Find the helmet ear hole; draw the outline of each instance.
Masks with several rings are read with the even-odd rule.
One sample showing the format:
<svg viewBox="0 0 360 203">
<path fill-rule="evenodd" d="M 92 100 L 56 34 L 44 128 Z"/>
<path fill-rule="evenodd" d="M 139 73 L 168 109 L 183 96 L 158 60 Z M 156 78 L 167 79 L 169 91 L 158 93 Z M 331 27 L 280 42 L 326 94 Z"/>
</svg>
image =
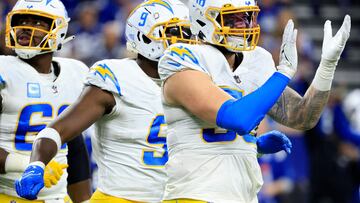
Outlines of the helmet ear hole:
<svg viewBox="0 0 360 203">
<path fill-rule="evenodd" d="M 199 31 L 198 36 L 200 39 L 204 40 L 206 38 L 203 32 L 201 31 Z"/>
<path fill-rule="evenodd" d="M 204 21 L 196 20 L 197 23 L 202 27 L 203 27 L 207 24 L 203 22 Z"/>
<path fill-rule="evenodd" d="M 141 41 L 140 36 L 140 31 L 138 31 L 137 34 L 138 41 Z"/>
<path fill-rule="evenodd" d="M 151 42 L 151 38 L 150 40 L 147 36 L 143 35 L 142 34 L 142 38 L 145 44 L 150 44 Z"/>
</svg>

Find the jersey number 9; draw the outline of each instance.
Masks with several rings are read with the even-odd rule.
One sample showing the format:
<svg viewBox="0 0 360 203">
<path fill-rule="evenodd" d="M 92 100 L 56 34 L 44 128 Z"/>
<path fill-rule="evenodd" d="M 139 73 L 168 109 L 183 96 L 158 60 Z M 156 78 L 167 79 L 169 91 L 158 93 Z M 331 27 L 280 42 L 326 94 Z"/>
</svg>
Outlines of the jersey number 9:
<svg viewBox="0 0 360 203">
<path fill-rule="evenodd" d="M 150 127 L 149 133 L 146 140 L 149 145 L 155 148 L 156 147 L 160 146 L 164 149 L 162 153 L 156 152 L 159 150 L 143 150 L 143 161 L 145 165 L 154 167 L 163 166 L 164 166 L 168 159 L 168 154 L 166 140 L 166 135 L 165 133 L 165 137 L 161 131 L 161 127 L 165 125 L 165 120 L 164 115 L 159 115 L 154 118 L 152 123 Z"/>
</svg>

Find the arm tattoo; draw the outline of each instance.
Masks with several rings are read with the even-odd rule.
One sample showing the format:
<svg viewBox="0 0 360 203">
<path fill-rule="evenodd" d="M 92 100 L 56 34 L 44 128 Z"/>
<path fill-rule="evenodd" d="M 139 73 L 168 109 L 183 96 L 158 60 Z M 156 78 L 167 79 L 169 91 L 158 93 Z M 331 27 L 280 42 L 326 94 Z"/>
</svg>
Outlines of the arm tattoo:
<svg viewBox="0 0 360 203">
<path fill-rule="evenodd" d="M 312 86 L 310 86 L 303 98 L 296 92 L 292 88 L 287 87 L 275 105 L 271 109 L 268 114 L 276 121 L 288 127 L 300 130 L 306 130 L 310 129 L 316 125 L 324 108 L 327 103 L 329 97 L 330 91 L 320 91 L 316 89 Z"/>
</svg>

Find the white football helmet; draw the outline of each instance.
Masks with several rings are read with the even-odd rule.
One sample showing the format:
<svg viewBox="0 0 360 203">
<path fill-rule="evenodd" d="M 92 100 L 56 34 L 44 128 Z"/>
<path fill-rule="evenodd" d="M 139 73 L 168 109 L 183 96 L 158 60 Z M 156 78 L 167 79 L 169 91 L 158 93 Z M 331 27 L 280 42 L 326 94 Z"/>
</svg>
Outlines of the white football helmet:
<svg viewBox="0 0 360 203">
<path fill-rule="evenodd" d="M 171 44 L 178 42 L 191 43 L 196 41 L 191 39 L 189 16 L 188 15 L 188 9 L 184 4 L 177 0 L 149 0 L 142 3 L 135 8 L 129 16 L 127 20 L 126 31 L 125 31 L 127 42 L 127 46 L 128 50 L 134 52 L 154 61 L 158 61 L 163 54 L 166 48 Z"/>
<path fill-rule="evenodd" d="M 188 5 L 190 14 L 191 28 L 191 32 L 204 41 L 215 45 L 222 46 L 233 52 L 238 52 L 251 50 L 255 49 L 259 39 L 260 33 L 260 27 L 257 23 L 257 17 L 260 10 L 255 1 L 256 0 L 189 0 Z"/>
<path fill-rule="evenodd" d="M 15 51 L 20 58 L 29 59 L 37 55 L 56 51 L 61 49 L 62 45 L 74 37 L 65 39 L 67 33 L 69 18 L 66 10 L 63 4 L 60 0 L 19 0 L 14 7 L 11 12 L 8 13 L 6 21 L 6 46 L 15 50 Z M 50 21 L 50 30 L 44 30 L 29 26 L 20 25 L 16 20 L 22 15 L 33 16 L 39 18 L 39 17 Z M 24 30 L 30 30 L 31 35 L 29 45 L 23 46 L 18 43 L 18 38 L 17 34 L 19 29 Z M 32 45 L 35 31 L 38 32 L 42 32 L 46 34 L 40 43 L 36 46 Z"/>
</svg>

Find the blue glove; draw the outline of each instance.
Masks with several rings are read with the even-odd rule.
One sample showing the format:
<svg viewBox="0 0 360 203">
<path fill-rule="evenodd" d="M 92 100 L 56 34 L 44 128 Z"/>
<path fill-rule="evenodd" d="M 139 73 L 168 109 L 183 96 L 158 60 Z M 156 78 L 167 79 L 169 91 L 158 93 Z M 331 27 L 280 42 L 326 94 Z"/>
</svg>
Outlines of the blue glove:
<svg viewBox="0 0 360 203">
<path fill-rule="evenodd" d="M 290 140 L 286 137 L 286 135 L 281 132 L 277 131 L 274 130 L 264 134 L 258 138 L 256 143 L 257 145 L 257 151 L 262 154 L 269 154 L 278 152 L 282 150 L 286 151 L 289 155 L 291 152 L 292 144 Z"/>
<path fill-rule="evenodd" d="M 44 168 L 38 165 L 32 164 L 27 167 L 23 174 L 21 178 L 15 181 L 15 188 L 17 193 L 20 197 L 25 198 L 29 200 L 33 200 L 37 199 L 37 196 L 39 192 L 44 186 Z"/>
</svg>

